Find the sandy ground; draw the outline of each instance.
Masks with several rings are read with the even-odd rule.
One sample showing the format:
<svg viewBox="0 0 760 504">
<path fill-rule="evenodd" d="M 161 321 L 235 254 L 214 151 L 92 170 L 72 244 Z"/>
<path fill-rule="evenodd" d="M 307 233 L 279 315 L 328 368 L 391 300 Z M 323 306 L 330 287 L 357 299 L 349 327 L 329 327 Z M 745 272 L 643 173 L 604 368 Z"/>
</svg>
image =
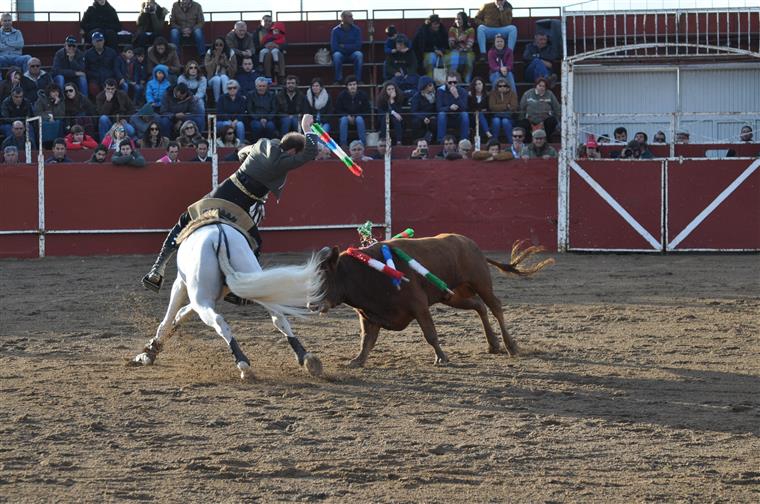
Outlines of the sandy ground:
<svg viewBox="0 0 760 504">
<path fill-rule="evenodd" d="M 0 261 L 0 502 L 107 501 L 213 502 L 328 501 L 345 502 L 760 502 L 760 259 L 750 255 L 560 255 L 555 266 L 528 280 L 494 276 L 509 324 L 523 353 L 517 358 L 489 355 L 477 314 L 435 306 L 434 317 L 452 363 L 445 367 L 432 366 L 434 354 L 415 325 L 400 333 L 383 332 L 364 370 L 343 367 L 358 350 L 358 326 L 354 313 L 345 306 L 326 316 L 293 323 L 307 348 L 321 356 L 330 380 L 313 379 L 297 366 L 292 352 L 259 307 L 221 307 L 253 365 L 255 381 L 241 383 L 224 342 L 193 317 L 150 368 L 129 368 L 124 364 L 152 335 L 168 299 L 168 288 L 158 295 L 141 290 L 139 279 L 153 258 L 143 256 Z M 303 256 L 269 256 L 269 264 L 303 260 Z"/>
</svg>

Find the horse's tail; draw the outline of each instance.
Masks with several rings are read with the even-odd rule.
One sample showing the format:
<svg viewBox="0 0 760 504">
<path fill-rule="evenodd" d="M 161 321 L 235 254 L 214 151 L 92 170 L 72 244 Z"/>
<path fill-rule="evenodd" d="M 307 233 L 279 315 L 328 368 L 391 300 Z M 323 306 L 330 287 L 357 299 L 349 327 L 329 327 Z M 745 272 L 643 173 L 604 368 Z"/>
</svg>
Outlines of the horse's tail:
<svg viewBox="0 0 760 504">
<path fill-rule="evenodd" d="M 496 267 L 504 273 L 513 274 L 521 276 L 529 276 L 552 264 L 555 262 L 553 258 L 549 258 L 529 266 L 519 266 L 523 261 L 537 253 L 543 252 L 545 248 L 541 246 L 530 246 L 520 251 L 526 240 L 518 240 L 513 244 L 510 261 L 509 263 L 503 263 L 487 258 L 486 261 L 490 264 Z"/>
<path fill-rule="evenodd" d="M 308 303 L 318 303 L 323 296 L 322 281 L 322 276 L 317 258 L 313 255 L 305 265 L 299 266 L 282 266 L 256 272 L 248 273 L 235 271 L 228 258 L 226 239 L 222 239 L 217 253 L 220 267 L 226 278 L 226 282 L 230 290 L 239 297 L 253 301 L 263 306 L 270 311 L 276 311 L 286 315 L 305 316 L 311 312 L 306 308 Z"/>
</svg>

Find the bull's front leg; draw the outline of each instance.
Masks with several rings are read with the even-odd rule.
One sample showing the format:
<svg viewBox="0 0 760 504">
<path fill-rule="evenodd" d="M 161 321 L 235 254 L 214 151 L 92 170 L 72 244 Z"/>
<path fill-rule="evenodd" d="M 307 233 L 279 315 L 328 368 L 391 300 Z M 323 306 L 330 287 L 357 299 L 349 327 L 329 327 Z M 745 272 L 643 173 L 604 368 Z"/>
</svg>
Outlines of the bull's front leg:
<svg viewBox="0 0 760 504">
<path fill-rule="evenodd" d="M 359 315 L 359 317 L 361 328 L 361 348 L 358 355 L 348 363 L 348 367 L 363 367 L 367 359 L 370 352 L 374 347 L 380 330 L 380 326 L 367 320 L 364 316 Z"/>
</svg>

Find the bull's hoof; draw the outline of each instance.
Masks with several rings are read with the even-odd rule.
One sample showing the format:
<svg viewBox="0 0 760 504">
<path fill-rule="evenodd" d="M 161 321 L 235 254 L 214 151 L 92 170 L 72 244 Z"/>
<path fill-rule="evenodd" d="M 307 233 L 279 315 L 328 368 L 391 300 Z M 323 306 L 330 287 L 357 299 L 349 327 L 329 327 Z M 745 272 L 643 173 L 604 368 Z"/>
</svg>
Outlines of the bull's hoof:
<svg viewBox="0 0 760 504">
<path fill-rule="evenodd" d="M 137 355 L 130 361 L 133 365 L 140 365 L 145 366 L 154 364 L 154 359 L 148 353 L 144 352 Z"/>
<path fill-rule="evenodd" d="M 435 360 L 435 365 L 440 366 L 444 366 L 449 363 L 449 361 L 448 357 L 444 354 L 440 355 L 442 356 L 437 356 Z"/>
<path fill-rule="evenodd" d="M 311 376 L 319 378 L 323 376 L 323 367 L 320 359 L 316 356 L 308 352 L 304 357 L 303 367 Z"/>
<path fill-rule="evenodd" d="M 352 368 L 359 368 L 363 367 L 365 362 L 361 359 L 357 357 L 349 361 L 346 365 L 347 367 Z"/>
<path fill-rule="evenodd" d="M 489 346 L 488 351 L 489 354 L 500 354 L 505 353 L 500 346 L 496 347 Z"/>
<path fill-rule="evenodd" d="M 241 380 L 253 380 L 253 373 L 251 369 L 249 364 L 243 361 L 239 361 L 237 364 L 237 368 L 238 368 L 240 372 L 240 376 Z"/>
</svg>

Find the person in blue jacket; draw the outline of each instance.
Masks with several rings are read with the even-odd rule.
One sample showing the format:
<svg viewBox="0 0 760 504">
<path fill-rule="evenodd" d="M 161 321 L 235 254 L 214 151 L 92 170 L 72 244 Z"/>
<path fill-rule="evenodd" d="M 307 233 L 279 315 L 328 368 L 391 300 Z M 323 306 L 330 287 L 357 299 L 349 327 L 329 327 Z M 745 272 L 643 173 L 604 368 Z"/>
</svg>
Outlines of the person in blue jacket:
<svg viewBox="0 0 760 504">
<path fill-rule="evenodd" d="M 466 91 L 458 86 L 458 75 L 454 72 L 450 72 L 447 77 L 446 83 L 438 88 L 436 96 L 436 105 L 438 113 L 437 128 L 437 142 L 441 144 L 446 133 L 447 121 L 458 121 L 460 133 L 459 140 L 468 138 L 469 132 L 469 117 L 467 110 L 468 95 Z"/>
<path fill-rule="evenodd" d="M 112 78 L 118 82 L 122 80 L 122 76 L 119 71 L 118 64 L 118 55 L 116 51 L 110 47 L 105 46 L 105 39 L 103 34 L 99 32 L 93 32 L 91 39 L 93 46 L 85 52 L 85 66 L 89 89 L 89 96 L 96 96 L 104 87 L 106 80 Z"/>
<path fill-rule="evenodd" d="M 84 52 L 77 48 L 77 39 L 73 36 L 66 36 L 64 47 L 55 52 L 52 69 L 53 79 L 59 89 L 63 89 L 66 82 L 72 82 L 77 84 L 82 95 L 88 96 L 88 86 L 85 68 L 85 63 Z"/>
<path fill-rule="evenodd" d="M 362 78 L 363 53 L 361 51 L 361 29 L 353 23 L 353 15 L 351 11 L 343 11 L 341 14 L 341 23 L 333 28 L 331 34 L 331 49 L 335 71 L 335 79 L 336 83 L 342 84 L 342 66 L 345 60 L 349 59 L 354 65 L 354 74 L 360 82 Z"/>
</svg>

